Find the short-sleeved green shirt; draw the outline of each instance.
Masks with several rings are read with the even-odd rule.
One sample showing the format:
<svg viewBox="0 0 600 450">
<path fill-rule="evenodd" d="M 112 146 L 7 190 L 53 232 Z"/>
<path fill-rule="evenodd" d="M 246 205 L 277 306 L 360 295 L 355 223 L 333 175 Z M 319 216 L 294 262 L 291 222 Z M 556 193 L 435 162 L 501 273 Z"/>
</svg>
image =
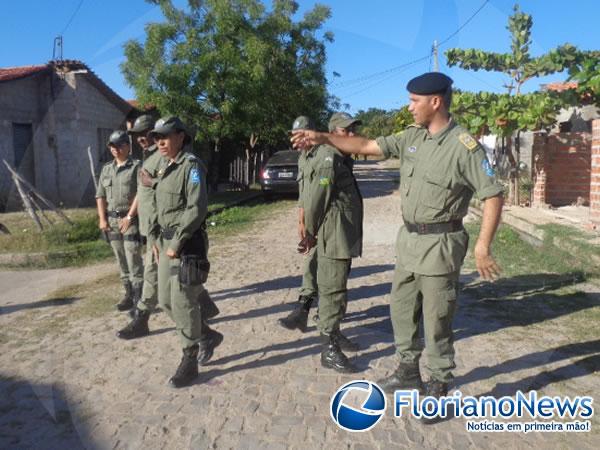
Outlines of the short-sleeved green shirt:
<svg viewBox="0 0 600 450">
<path fill-rule="evenodd" d="M 104 165 L 100 174 L 98 186 L 96 193 L 96 198 L 105 197 L 107 202 L 107 207 L 109 211 L 127 211 L 130 207 L 137 193 L 137 180 L 138 174 L 141 164 L 139 160 L 128 158 L 124 165 L 118 166 L 115 160 Z"/>
<path fill-rule="evenodd" d="M 167 163 L 160 153 L 157 149 L 156 145 L 152 145 L 146 152 L 146 156 L 142 165 L 142 169 L 146 170 L 155 181 L 152 186 L 148 187 L 143 185 L 139 176 L 138 183 L 137 193 L 138 199 L 138 212 L 140 233 L 145 236 L 149 234 L 151 225 L 156 221 L 156 213 L 155 188 L 158 181 L 158 173 L 161 167 Z"/>
<path fill-rule="evenodd" d="M 163 229 L 175 229 L 175 234 L 169 245 L 171 249 L 178 253 L 187 239 L 199 230 L 207 215 L 208 201 L 206 182 L 206 170 L 200 160 L 194 155 L 182 150 L 176 157 L 174 161 L 170 161 L 158 172 L 159 180 L 156 186 L 156 205 L 157 211 L 156 222 Z"/>
<path fill-rule="evenodd" d="M 474 194 L 482 200 L 502 194 L 503 188 L 498 182 L 481 145 L 466 131 L 451 120 L 447 126 L 432 136 L 425 127 L 411 126 L 401 133 L 376 139 L 385 158 L 394 157 L 400 159 L 400 186 L 402 214 L 405 222 L 424 224 L 446 222 L 461 219 L 467 214 L 470 200 Z M 468 237 L 466 231 L 421 235 L 409 232 L 403 226 L 399 232 L 397 244 L 398 262 L 405 270 L 425 275 L 440 275 L 454 272 L 460 268 L 467 249 Z"/>
</svg>

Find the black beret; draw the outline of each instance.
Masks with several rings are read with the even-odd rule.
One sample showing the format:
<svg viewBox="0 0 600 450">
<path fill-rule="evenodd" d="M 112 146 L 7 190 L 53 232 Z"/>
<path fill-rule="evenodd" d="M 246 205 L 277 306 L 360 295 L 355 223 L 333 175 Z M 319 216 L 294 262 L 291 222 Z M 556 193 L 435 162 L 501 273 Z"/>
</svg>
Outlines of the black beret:
<svg viewBox="0 0 600 450">
<path fill-rule="evenodd" d="M 445 93 L 452 84 L 453 80 L 445 74 L 438 72 L 429 72 L 411 79 L 408 83 L 406 87 L 409 92 L 418 95 L 428 95 Z"/>
</svg>

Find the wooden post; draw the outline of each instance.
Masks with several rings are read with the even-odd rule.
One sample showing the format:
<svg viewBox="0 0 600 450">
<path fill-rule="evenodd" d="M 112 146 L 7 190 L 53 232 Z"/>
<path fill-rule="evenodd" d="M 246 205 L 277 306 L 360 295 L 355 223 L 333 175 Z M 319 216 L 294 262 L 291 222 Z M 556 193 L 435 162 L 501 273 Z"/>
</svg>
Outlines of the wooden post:
<svg viewBox="0 0 600 450">
<path fill-rule="evenodd" d="M 87 149 L 88 158 L 89 158 L 91 174 L 94 185 L 95 190 L 96 192 L 98 188 L 98 184 L 95 173 L 93 158 L 91 151 L 91 146 L 88 146 Z"/>
<path fill-rule="evenodd" d="M 28 213 L 37 225 L 40 231 L 44 229 L 32 205 L 29 197 L 24 191 L 19 179 L 18 179 L 13 172 L 12 179 L 16 186 L 25 208 Z"/>
<path fill-rule="evenodd" d="M 73 222 L 59 209 L 50 201 L 43 196 L 26 180 L 19 175 L 8 163 L 7 161 L 3 159 L 3 162 L 8 169 L 16 183 L 17 180 L 30 190 L 30 195 L 33 194 L 43 203 L 51 210 L 61 217 L 67 224 L 73 225 Z M 28 199 L 29 204 L 31 204 Z M 16 187 L 19 188 L 19 185 Z"/>
</svg>

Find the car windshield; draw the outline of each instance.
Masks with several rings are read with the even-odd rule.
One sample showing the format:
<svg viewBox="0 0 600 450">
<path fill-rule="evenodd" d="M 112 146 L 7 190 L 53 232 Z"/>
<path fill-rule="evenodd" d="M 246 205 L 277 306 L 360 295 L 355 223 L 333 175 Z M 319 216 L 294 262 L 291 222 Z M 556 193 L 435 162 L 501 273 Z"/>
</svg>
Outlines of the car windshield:
<svg viewBox="0 0 600 450">
<path fill-rule="evenodd" d="M 274 154 L 268 161 L 267 165 L 297 165 L 299 157 L 299 152 L 294 150 L 283 150 L 285 151 L 280 151 Z"/>
</svg>

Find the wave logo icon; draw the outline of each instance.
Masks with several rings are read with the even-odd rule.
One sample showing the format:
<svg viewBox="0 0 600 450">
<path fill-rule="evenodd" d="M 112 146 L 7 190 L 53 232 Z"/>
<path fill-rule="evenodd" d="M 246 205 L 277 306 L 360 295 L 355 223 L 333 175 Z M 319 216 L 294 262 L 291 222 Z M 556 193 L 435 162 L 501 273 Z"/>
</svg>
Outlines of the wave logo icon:
<svg viewBox="0 0 600 450">
<path fill-rule="evenodd" d="M 330 407 L 331 416 L 335 423 L 342 429 L 353 432 L 359 432 L 368 431 L 376 425 L 384 414 L 386 407 L 386 400 L 385 395 L 381 388 L 375 383 L 365 380 L 354 380 L 340 387 L 332 397 Z M 360 408 L 347 405 L 345 401 L 350 394 L 356 398 L 364 399 Z"/>
</svg>

